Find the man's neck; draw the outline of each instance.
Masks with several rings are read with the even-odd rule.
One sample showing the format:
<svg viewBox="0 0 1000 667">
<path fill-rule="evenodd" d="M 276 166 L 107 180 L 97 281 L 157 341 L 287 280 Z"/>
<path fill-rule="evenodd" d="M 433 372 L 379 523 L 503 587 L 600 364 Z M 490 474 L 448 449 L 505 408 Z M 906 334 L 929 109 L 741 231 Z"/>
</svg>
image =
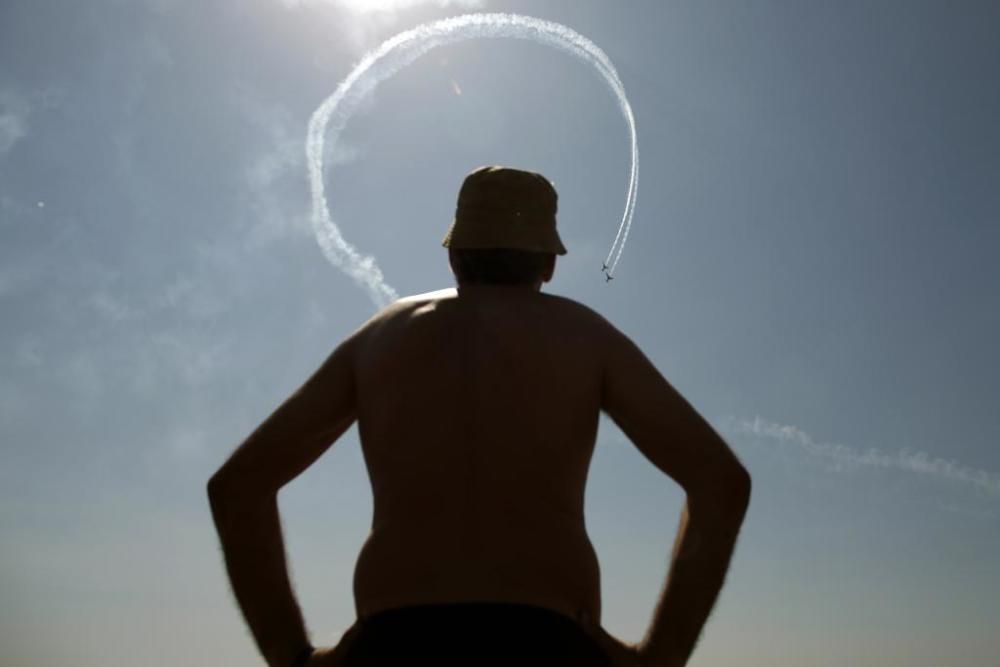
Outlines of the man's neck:
<svg viewBox="0 0 1000 667">
<path fill-rule="evenodd" d="M 457 289 L 459 296 L 465 295 L 508 294 L 512 295 L 531 294 L 536 294 L 540 292 L 541 282 L 530 285 L 478 284 L 458 284 Z"/>
</svg>

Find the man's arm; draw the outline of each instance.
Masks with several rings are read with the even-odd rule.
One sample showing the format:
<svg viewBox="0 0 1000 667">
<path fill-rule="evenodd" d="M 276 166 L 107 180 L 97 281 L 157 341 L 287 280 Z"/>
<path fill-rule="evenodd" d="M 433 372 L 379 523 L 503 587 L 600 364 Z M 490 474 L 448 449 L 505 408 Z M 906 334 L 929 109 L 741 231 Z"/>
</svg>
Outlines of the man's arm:
<svg viewBox="0 0 1000 667">
<path fill-rule="evenodd" d="M 312 464 L 356 419 L 356 404 L 353 359 L 357 339 L 356 334 L 338 347 L 312 376 L 244 441 L 208 482 L 208 491 L 213 517 L 223 548 L 228 574 L 235 596 L 263 656 L 270 667 L 288 667 L 299 653 L 311 644 L 288 577 L 277 500 L 278 491 Z"/>
<path fill-rule="evenodd" d="M 637 648 L 650 666 L 678 667 L 686 664 L 721 589 L 738 533 L 748 505 L 750 492 L 750 476 L 725 443 L 710 426 L 666 380 L 630 339 L 611 327 L 603 387 L 602 407 L 636 446 L 656 467 L 679 483 L 687 495 L 664 589 L 656 608 L 650 629 Z"/>
</svg>

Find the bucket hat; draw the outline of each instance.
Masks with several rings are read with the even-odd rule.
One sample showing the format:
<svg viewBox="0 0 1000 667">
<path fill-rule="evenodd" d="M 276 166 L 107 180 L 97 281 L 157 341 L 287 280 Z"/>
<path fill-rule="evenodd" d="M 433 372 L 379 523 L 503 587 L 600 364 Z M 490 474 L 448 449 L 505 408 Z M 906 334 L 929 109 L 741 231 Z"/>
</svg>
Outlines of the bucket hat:
<svg viewBox="0 0 1000 667">
<path fill-rule="evenodd" d="M 552 184 L 542 174 L 499 166 L 485 166 L 472 171 L 465 179 L 460 190 L 454 219 L 442 243 L 444 247 L 457 249 L 507 248 L 563 255 L 567 253 L 556 229 L 557 194 Z"/>
</svg>

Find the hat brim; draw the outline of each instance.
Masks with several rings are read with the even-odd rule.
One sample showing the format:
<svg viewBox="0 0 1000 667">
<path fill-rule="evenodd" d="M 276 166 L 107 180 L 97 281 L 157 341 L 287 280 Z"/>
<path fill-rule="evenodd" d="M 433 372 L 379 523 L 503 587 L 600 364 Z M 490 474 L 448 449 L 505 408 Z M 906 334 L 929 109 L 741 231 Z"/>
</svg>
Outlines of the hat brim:
<svg viewBox="0 0 1000 667">
<path fill-rule="evenodd" d="M 451 249 L 512 249 L 561 255 L 566 255 L 567 251 L 555 227 L 518 223 L 498 224 L 494 221 L 484 221 L 463 219 L 459 225 L 459 219 L 454 219 L 443 240 L 442 246 Z"/>
</svg>

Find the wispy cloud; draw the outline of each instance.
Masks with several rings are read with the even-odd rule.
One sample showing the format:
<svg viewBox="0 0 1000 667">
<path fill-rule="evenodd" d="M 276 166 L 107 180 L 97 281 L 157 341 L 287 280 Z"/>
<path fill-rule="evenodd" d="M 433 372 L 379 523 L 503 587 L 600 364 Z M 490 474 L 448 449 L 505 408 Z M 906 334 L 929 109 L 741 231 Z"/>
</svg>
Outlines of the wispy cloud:
<svg viewBox="0 0 1000 667">
<path fill-rule="evenodd" d="M 37 272 L 32 270 L 32 268 L 23 264 L 0 266 L 0 301 L 4 298 L 18 293 L 28 285 L 30 285 Z"/>
<path fill-rule="evenodd" d="M 12 424 L 18 419 L 22 418 L 29 408 L 30 399 L 15 380 L 0 376 L 0 424 Z"/>
<path fill-rule="evenodd" d="M 165 436 L 166 449 L 173 455 L 184 460 L 199 458 L 208 452 L 208 446 L 211 440 L 209 433 L 205 429 L 195 426 L 181 425 Z"/>
<path fill-rule="evenodd" d="M 21 139 L 27 136 L 28 124 L 28 117 L 32 108 L 26 98 L 10 89 L 0 90 L 0 154 L 6 153 Z"/>
<path fill-rule="evenodd" d="M 417 7 L 427 5 L 443 8 L 477 9 L 485 6 L 485 0 L 281 0 L 286 7 L 295 7 L 305 5 L 325 4 L 334 5 L 360 13 L 392 13 Z"/>
<path fill-rule="evenodd" d="M 49 87 L 27 90 L 22 90 L 9 86 L 0 88 L 0 156 L 7 152 L 19 142 L 29 136 L 31 127 L 30 119 L 41 113 L 59 106 L 64 98 L 64 91 Z"/>
<path fill-rule="evenodd" d="M 751 435 L 793 445 L 812 455 L 828 459 L 844 467 L 863 466 L 898 470 L 916 474 L 931 476 L 968 485 L 980 491 L 1000 496 L 1000 475 L 963 465 L 955 461 L 933 457 L 923 452 L 914 452 L 906 448 L 890 454 L 874 447 L 864 451 L 842 444 L 818 442 L 806 432 L 793 425 L 785 425 L 767 421 L 758 416 L 753 419 L 727 419 L 721 426 L 722 431 L 736 435 Z"/>
<path fill-rule="evenodd" d="M 42 346 L 42 342 L 39 336 L 35 334 L 28 334 L 21 338 L 14 347 L 14 365 L 21 368 L 34 368 L 40 366 L 44 363 L 44 358 L 41 351 Z"/>
<path fill-rule="evenodd" d="M 155 353 L 159 355 L 167 367 L 174 371 L 188 387 L 206 386 L 217 378 L 222 369 L 230 365 L 231 345 L 229 340 L 210 338 L 204 335 L 195 335 L 182 332 L 162 331 L 154 334 L 149 338 Z"/>
<path fill-rule="evenodd" d="M 89 301 L 93 309 L 105 320 L 115 325 L 119 324 L 125 320 L 132 319 L 138 316 L 138 312 L 113 293 L 103 290 L 99 290 L 91 294 Z"/>
<path fill-rule="evenodd" d="M 241 187 L 246 188 L 243 200 L 249 208 L 249 219 L 253 221 L 245 239 L 249 247 L 258 247 L 275 241 L 311 236 L 313 232 L 304 203 L 308 196 L 304 188 L 306 169 L 305 146 L 305 120 L 297 119 L 284 106 L 262 99 L 253 91 L 240 87 L 232 92 L 234 104 L 241 109 L 246 121 L 261 140 L 243 166 Z M 357 160 L 363 155 L 360 149 L 345 145 L 332 147 L 326 157 L 328 165 L 343 165 Z"/>
</svg>

